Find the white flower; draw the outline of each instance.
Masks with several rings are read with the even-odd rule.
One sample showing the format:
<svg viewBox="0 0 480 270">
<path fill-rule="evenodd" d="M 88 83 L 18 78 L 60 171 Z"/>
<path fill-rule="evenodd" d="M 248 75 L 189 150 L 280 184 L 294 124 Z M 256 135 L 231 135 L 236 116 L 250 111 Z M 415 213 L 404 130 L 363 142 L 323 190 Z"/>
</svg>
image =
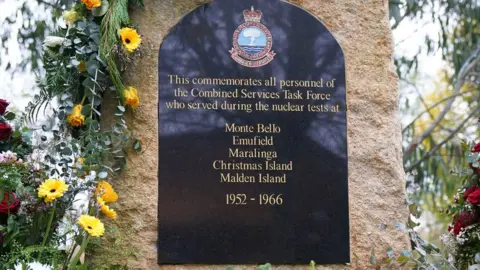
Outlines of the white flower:
<svg viewBox="0 0 480 270">
<path fill-rule="evenodd" d="M 27 267 L 27 269 L 36 270 L 53 270 L 53 267 L 49 265 L 44 265 L 40 263 L 36 262 L 33 262 L 29 263 L 25 263 L 25 264 Z M 22 262 L 21 264 L 20 262 L 15 265 L 14 270 L 22 270 Z"/>
<path fill-rule="evenodd" d="M 66 38 L 54 36 L 49 36 L 47 37 L 46 37 L 43 44 L 44 44 L 44 46 L 53 48 L 57 46 L 60 46 L 66 39 Z"/>
</svg>

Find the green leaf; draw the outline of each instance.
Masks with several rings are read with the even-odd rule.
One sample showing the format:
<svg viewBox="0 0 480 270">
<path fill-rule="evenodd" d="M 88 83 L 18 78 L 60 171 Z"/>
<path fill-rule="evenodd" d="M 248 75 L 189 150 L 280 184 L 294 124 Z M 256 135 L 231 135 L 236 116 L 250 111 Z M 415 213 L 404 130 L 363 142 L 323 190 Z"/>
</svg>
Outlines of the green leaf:
<svg viewBox="0 0 480 270">
<path fill-rule="evenodd" d="M 22 134 L 21 133 L 20 131 L 16 130 L 12 133 L 12 137 L 15 138 L 20 138 Z"/>
<path fill-rule="evenodd" d="M 95 60 L 89 60 L 87 63 L 87 70 L 88 74 L 92 77 L 92 80 L 95 80 L 96 77 L 98 77 L 97 72 L 98 69 L 99 71 L 100 66 L 98 62 Z"/>
<path fill-rule="evenodd" d="M 257 270 L 271 270 L 272 268 L 270 263 L 269 263 L 262 265 L 258 267 L 257 266 Z"/>
<path fill-rule="evenodd" d="M 393 258 L 394 256 L 394 252 L 392 248 L 390 247 L 389 247 L 386 252 L 386 253 L 388 257 L 389 258 Z"/>
<path fill-rule="evenodd" d="M 15 113 L 11 112 L 7 112 L 4 116 L 6 120 L 10 120 L 8 121 L 14 120 L 16 116 Z"/>
<path fill-rule="evenodd" d="M 401 256 L 410 257 L 412 256 L 411 252 L 408 250 L 402 250 L 400 253 Z"/>
<path fill-rule="evenodd" d="M 409 257 L 405 256 L 400 256 L 397 258 L 397 262 L 401 264 L 403 264 L 409 261 Z"/>
<path fill-rule="evenodd" d="M 398 5 L 393 5 L 391 6 L 390 7 L 390 17 L 393 17 L 397 23 L 398 22 L 399 22 L 401 18 L 400 11 L 400 9 Z"/>
<path fill-rule="evenodd" d="M 140 140 L 136 140 L 134 144 L 134 147 L 133 147 L 135 151 L 140 152 L 142 151 L 142 145 Z"/>
<path fill-rule="evenodd" d="M 33 131 L 29 130 L 28 131 L 24 131 L 22 134 L 22 141 L 26 143 L 31 146 L 32 144 L 32 140 L 31 140 L 33 133 Z"/>
<path fill-rule="evenodd" d="M 108 11 L 109 5 L 108 1 L 106 0 L 102 0 L 102 5 L 100 7 L 94 8 L 92 10 L 92 15 L 98 17 L 102 16 Z"/>
<path fill-rule="evenodd" d="M 476 263 L 480 263 L 480 253 L 477 253 L 475 256 L 475 261 Z"/>
<path fill-rule="evenodd" d="M 69 148 L 67 147 L 63 149 L 61 153 L 63 154 L 61 155 L 67 155 L 67 156 L 72 154 L 72 150 Z"/>
<path fill-rule="evenodd" d="M 370 258 L 370 262 L 372 265 L 376 265 L 377 263 L 376 257 L 375 254 L 374 248 L 372 248 Z"/>
</svg>

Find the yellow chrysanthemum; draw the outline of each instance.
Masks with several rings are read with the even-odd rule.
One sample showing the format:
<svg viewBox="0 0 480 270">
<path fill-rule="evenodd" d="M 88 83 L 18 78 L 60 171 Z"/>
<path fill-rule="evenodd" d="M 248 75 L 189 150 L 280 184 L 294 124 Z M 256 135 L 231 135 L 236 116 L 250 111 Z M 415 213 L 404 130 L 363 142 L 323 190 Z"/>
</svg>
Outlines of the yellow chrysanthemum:
<svg viewBox="0 0 480 270">
<path fill-rule="evenodd" d="M 129 87 L 129 88 L 124 90 L 124 98 L 125 104 L 130 106 L 135 109 L 140 103 L 138 95 L 137 89 L 133 87 Z"/>
<path fill-rule="evenodd" d="M 104 224 L 97 218 L 92 216 L 86 215 L 81 215 L 81 216 L 78 221 L 78 224 L 90 234 L 91 236 L 98 237 L 102 236 L 104 233 Z"/>
<path fill-rule="evenodd" d="M 64 180 L 56 179 L 48 179 L 42 183 L 38 189 L 38 197 L 43 198 L 41 197 L 45 197 L 44 201 L 48 203 L 54 201 L 54 200 L 63 196 L 64 192 L 68 190 L 68 185 L 66 185 Z"/>
<path fill-rule="evenodd" d="M 63 12 L 63 18 L 66 22 L 67 24 L 72 25 L 74 24 L 74 22 L 82 18 L 83 17 L 79 14 L 72 8 L 72 9 Z"/>
<path fill-rule="evenodd" d="M 105 201 L 100 197 L 97 197 L 97 201 L 101 208 L 101 212 L 108 217 L 112 219 L 116 219 L 117 218 L 117 214 L 115 210 L 111 209 L 110 207 L 106 205 Z"/>
<path fill-rule="evenodd" d="M 90 10 L 97 7 L 101 6 L 101 0 L 81 0 L 85 5 L 88 10 Z"/>
<path fill-rule="evenodd" d="M 114 191 L 112 187 L 108 182 L 104 181 L 100 181 L 97 186 L 95 193 L 95 196 L 100 196 L 106 203 L 110 203 L 114 202 L 118 200 L 118 194 Z"/>
<path fill-rule="evenodd" d="M 128 52 L 131 52 L 138 48 L 141 42 L 141 38 L 140 36 L 135 29 L 126 27 L 121 29 L 120 30 L 120 34 L 122 42 L 124 46 Z"/>
<path fill-rule="evenodd" d="M 68 115 L 67 120 L 72 126 L 77 127 L 84 125 L 85 117 L 81 112 L 83 107 L 81 104 L 78 104 L 74 106 L 72 113 Z"/>
</svg>

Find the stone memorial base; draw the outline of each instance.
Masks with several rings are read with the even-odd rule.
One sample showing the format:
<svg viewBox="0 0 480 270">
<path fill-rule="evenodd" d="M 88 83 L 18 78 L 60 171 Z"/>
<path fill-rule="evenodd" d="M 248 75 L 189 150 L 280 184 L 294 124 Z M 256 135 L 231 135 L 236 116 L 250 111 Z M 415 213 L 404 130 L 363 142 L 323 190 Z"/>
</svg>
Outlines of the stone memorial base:
<svg viewBox="0 0 480 270">
<path fill-rule="evenodd" d="M 388 19 L 388 1 L 380 0 L 363 1 L 359 0 L 305 0 L 292 1 L 318 17 L 334 35 L 344 50 L 346 64 L 347 92 L 347 116 L 349 187 L 351 266 L 318 266 L 318 269 L 372 269 L 369 259 L 373 248 L 378 259 L 383 258 L 388 247 L 398 250 L 410 247 L 407 234 L 393 229 L 393 223 L 406 221 L 408 213 L 404 198 L 404 174 L 402 166 L 400 125 L 396 116 L 398 99 L 398 83 L 392 60 L 392 42 Z M 158 187 L 157 170 L 158 166 L 157 65 L 158 50 L 163 37 L 184 14 L 207 1 L 172 0 L 168 1 L 144 0 L 145 9 L 136 8 L 132 16 L 143 36 L 141 51 L 128 65 L 125 78 L 128 85 L 134 85 L 139 91 L 141 104 L 136 113 L 130 115 L 128 124 L 136 137 L 142 141 L 143 149 L 141 154 L 130 153 L 126 172 L 112 183 L 119 193 L 117 226 L 119 231 L 108 234 L 94 258 L 99 266 L 107 263 L 128 265 L 129 269 L 206 269 L 225 269 L 228 265 L 195 265 L 157 266 L 157 217 Z M 278 266 L 274 269 L 308 269 L 307 262 L 301 266 Z M 237 265 L 234 269 L 255 269 L 255 266 Z M 387 229 L 380 229 L 381 224 L 387 224 Z"/>
</svg>

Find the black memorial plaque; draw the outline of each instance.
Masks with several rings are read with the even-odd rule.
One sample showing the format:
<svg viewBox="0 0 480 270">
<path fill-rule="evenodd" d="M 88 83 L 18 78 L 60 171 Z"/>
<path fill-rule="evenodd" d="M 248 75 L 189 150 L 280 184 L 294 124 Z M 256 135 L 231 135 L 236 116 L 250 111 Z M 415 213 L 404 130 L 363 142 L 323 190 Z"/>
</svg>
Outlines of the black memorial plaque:
<svg viewBox="0 0 480 270">
<path fill-rule="evenodd" d="M 319 20 L 303 9 L 283 1 L 271 0 L 215 0 L 187 14 L 166 36 L 159 51 L 159 149 L 158 264 L 253 264 L 269 262 L 277 264 L 308 264 L 312 259 L 320 264 L 341 263 L 349 262 L 349 236 L 345 66 L 343 52 L 333 36 Z"/>
</svg>

